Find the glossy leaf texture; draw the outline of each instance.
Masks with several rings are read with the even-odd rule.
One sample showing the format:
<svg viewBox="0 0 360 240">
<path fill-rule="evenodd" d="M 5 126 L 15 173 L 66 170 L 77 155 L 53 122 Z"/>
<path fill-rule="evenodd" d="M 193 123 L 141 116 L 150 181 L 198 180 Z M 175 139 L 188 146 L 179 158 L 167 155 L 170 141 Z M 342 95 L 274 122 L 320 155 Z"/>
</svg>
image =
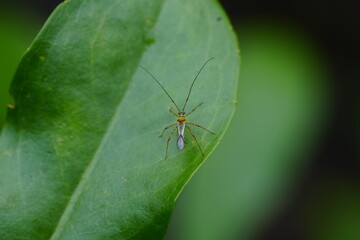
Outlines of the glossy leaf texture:
<svg viewBox="0 0 360 240">
<path fill-rule="evenodd" d="M 63 3 L 55 10 L 23 58 L 14 77 L 10 91 L 15 101 L 15 109 L 8 109 L 7 121 L 0 137 L 0 239 L 160 239 L 164 236 L 175 201 L 186 183 L 215 147 L 223 135 L 233 114 L 239 68 L 239 52 L 234 34 L 227 18 L 218 3 L 210 0 L 187 1 L 165 0 L 138 1 L 128 0 L 90 0 L 86 1 L 72 0 Z M 180 152 L 176 147 L 176 135 L 170 143 L 168 158 L 163 162 L 167 137 L 171 130 L 162 138 L 158 138 L 163 128 L 175 122 L 176 118 L 168 112 L 171 102 L 163 91 L 149 75 L 138 66 L 144 66 L 163 84 L 179 106 L 183 104 L 192 81 L 204 62 L 211 57 L 215 57 L 204 69 L 194 86 L 186 111 L 203 102 L 202 106 L 189 116 L 188 121 L 199 124 L 217 133 L 213 135 L 193 126 L 196 136 L 206 155 L 202 155 L 190 134 L 185 135 L 185 148 Z"/>
</svg>

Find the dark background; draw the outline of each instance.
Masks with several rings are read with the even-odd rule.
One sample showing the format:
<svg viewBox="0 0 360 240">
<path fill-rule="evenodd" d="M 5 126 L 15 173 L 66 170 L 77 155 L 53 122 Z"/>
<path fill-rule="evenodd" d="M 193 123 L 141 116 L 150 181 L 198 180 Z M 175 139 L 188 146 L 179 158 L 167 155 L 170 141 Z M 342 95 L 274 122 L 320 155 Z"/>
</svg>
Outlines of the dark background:
<svg viewBox="0 0 360 240">
<path fill-rule="evenodd" d="M 360 188 L 359 123 L 359 114 L 360 110 L 358 82 L 360 78 L 360 61 L 358 48 L 360 41 L 360 18 L 357 1 L 323 1 L 319 0 L 293 1 L 221 1 L 234 24 L 241 23 L 242 19 L 263 17 L 276 19 L 292 23 L 309 33 L 324 53 L 329 64 L 332 84 L 334 89 L 329 124 L 324 137 L 312 160 L 311 170 L 300 185 L 295 195 L 279 215 L 259 236 L 258 240 L 277 239 L 304 239 L 296 222 L 303 209 L 302 205 L 313 191 L 316 184 L 324 179 L 345 177 L 355 185 Z"/>
<path fill-rule="evenodd" d="M 311 36 L 327 60 L 331 76 L 329 80 L 333 90 L 331 108 L 328 118 L 328 125 L 319 146 L 312 157 L 312 164 L 310 170 L 299 185 L 291 199 L 265 228 L 259 231 L 257 240 L 280 239 L 303 239 L 302 230 L 297 222 L 302 213 L 303 207 L 306 202 L 307 197 L 315 191 L 322 181 L 329 181 L 340 178 L 346 178 L 359 192 L 360 186 L 360 156 L 359 143 L 360 129 L 359 125 L 360 119 L 360 108 L 358 82 L 360 78 L 360 61 L 358 47 L 360 40 L 360 15 L 357 1 L 325 1 L 319 0 L 307 1 L 265 1 L 230 1 L 222 0 L 221 3 L 235 26 L 239 24 L 245 19 L 258 18 L 271 19 L 295 25 Z M 45 21 L 52 11 L 61 1 L 31 0 L 17 0 L 6 3 L 16 6 L 21 5 L 23 10 L 37 13 L 41 22 Z"/>
</svg>

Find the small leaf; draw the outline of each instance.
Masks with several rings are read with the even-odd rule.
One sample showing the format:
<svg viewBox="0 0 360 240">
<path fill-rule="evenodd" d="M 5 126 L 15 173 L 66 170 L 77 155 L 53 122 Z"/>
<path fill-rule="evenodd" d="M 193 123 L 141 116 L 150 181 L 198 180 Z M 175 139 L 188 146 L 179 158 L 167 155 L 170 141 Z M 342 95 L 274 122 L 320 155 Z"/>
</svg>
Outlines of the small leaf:
<svg viewBox="0 0 360 240">
<path fill-rule="evenodd" d="M 239 59 L 235 36 L 219 5 L 209 0 L 192 1 L 158 0 L 145 1 L 121 0 L 84 1 L 70 0 L 61 4 L 51 16 L 24 57 L 15 75 L 11 88 L 15 103 L 14 109 L 10 109 L 0 140 L 0 235 L 3 239 L 158 239 L 164 236 L 174 203 L 187 181 L 215 147 L 227 128 L 234 111 L 234 103 L 239 67 Z M 167 137 L 158 138 L 163 128 L 177 119 L 168 112 L 171 101 L 151 77 L 138 66 L 144 66 L 161 82 L 180 107 L 183 103 L 192 81 L 204 62 L 211 57 L 216 57 L 204 69 L 195 84 L 186 111 L 190 110 L 201 102 L 205 103 L 187 119 L 216 132 L 214 136 L 201 129 L 193 129 L 206 156 L 201 154 L 196 144 L 189 134 L 185 136 L 185 148 L 180 152 L 176 147 L 175 139 L 171 140 L 167 160 L 163 162 Z"/>
</svg>

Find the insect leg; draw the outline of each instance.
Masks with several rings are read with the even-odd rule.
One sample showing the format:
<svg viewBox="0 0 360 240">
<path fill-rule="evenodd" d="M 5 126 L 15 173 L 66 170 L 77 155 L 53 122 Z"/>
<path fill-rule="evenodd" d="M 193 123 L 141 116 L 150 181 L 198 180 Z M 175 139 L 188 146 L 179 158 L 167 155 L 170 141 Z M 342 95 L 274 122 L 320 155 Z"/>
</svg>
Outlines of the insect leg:
<svg viewBox="0 0 360 240">
<path fill-rule="evenodd" d="M 186 127 L 189 131 L 192 136 L 196 142 L 199 149 L 203 156 L 204 156 L 204 154 L 195 136 L 195 135 L 189 126 L 186 125 Z"/>
<path fill-rule="evenodd" d="M 175 127 L 170 134 L 167 141 L 166 150 L 164 161 L 165 160 L 167 159 L 167 155 L 168 151 L 169 141 L 171 140 L 172 136 L 177 128 Z"/>
<path fill-rule="evenodd" d="M 187 124 L 192 125 L 196 127 L 202 128 L 203 129 L 207 131 L 212 134 L 216 134 L 213 132 L 212 132 L 209 130 L 197 124 L 187 122 Z"/>
<path fill-rule="evenodd" d="M 164 128 L 164 129 L 159 137 L 162 137 L 165 131 L 171 127 L 175 126 L 177 123 L 173 123 L 175 124 L 172 124 Z"/>
<path fill-rule="evenodd" d="M 178 117 L 178 115 L 170 108 L 169 107 L 169 112 L 173 114 L 174 116 Z"/>
<path fill-rule="evenodd" d="M 188 116 L 195 111 L 198 107 L 202 105 L 204 103 L 201 103 L 199 104 L 186 115 L 187 116 Z"/>
</svg>

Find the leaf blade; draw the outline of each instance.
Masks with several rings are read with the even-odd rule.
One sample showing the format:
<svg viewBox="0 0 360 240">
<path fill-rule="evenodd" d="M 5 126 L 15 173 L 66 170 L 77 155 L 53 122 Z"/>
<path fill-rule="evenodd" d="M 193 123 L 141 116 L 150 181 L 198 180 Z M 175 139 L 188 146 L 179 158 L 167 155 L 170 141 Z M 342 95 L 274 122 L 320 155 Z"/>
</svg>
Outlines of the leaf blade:
<svg viewBox="0 0 360 240">
<path fill-rule="evenodd" d="M 220 9 L 209 1 L 178 3 L 174 1 L 145 1 L 141 3 L 130 1 L 68 1 L 58 8 L 45 26 L 20 65 L 12 85 L 16 108 L 9 112 L 8 121 L 0 140 L 2 148 L 10 152 L 12 156 L 2 159 L 3 166 L 13 161 L 15 151 L 20 154 L 18 165 L 2 169 L 14 168 L 18 170 L 17 174 L 11 174 L 2 181 L 1 188 L 18 177 L 15 196 L 23 195 L 25 202 L 15 201 L 15 206 L 4 208 L 0 213 L 1 219 L 9 219 L 10 224 L 4 226 L 3 233 L 14 239 L 22 237 L 41 239 L 109 239 L 117 238 L 126 239 L 144 236 L 158 238 L 164 235 L 174 201 L 188 179 L 204 160 L 190 142 L 184 152 L 175 152 L 174 145 L 169 150 L 171 154 L 167 162 L 159 162 L 165 152 L 160 150 L 157 129 L 168 116 L 166 110 L 168 100 L 138 67 L 139 62 L 161 76 L 171 92 L 178 89 L 188 90 L 182 78 L 192 79 L 186 69 L 199 70 L 193 66 L 203 64 L 200 60 L 213 53 L 222 62 L 202 73 L 190 101 L 209 99 L 209 107 L 197 110 L 204 118 L 198 118 L 220 132 L 214 139 L 201 133 L 199 140 L 207 153 L 211 151 L 229 123 L 234 108 L 233 104 L 238 66 L 238 59 L 234 38 L 228 28 L 228 23 L 216 21 Z M 213 21 L 206 21 L 196 30 L 191 29 L 189 24 L 202 19 L 195 13 L 205 7 L 201 16 L 211 17 Z M 226 75 L 231 81 L 215 81 L 226 64 L 234 67 Z M 210 38 L 212 28 L 220 25 L 222 37 L 215 35 Z M 211 41 L 227 47 L 213 50 Z M 180 32 L 169 34 L 168 23 Z M 3 190 L 2 199 L 9 199 L 10 193 Z M 22 217 L 14 221 L 14 217 L 20 213 L 16 211 L 24 211 Z M 8 135 L 12 135 L 16 144 L 10 144 Z M 178 76 L 171 76 L 171 71 L 178 72 Z M 179 21 L 172 16 L 179 16 L 183 19 Z M 221 97 L 222 92 L 231 93 Z M 93 19 L 100 12 L 100 18 Z M 217 119 L 215 113 L 222 113 Z M 202 29 L 202 35 L 197 32 Z M 184 96 L 180 90 L 179 96 Z M 22 140 L 16 140 L 20 135 Z"/>
</svg>

